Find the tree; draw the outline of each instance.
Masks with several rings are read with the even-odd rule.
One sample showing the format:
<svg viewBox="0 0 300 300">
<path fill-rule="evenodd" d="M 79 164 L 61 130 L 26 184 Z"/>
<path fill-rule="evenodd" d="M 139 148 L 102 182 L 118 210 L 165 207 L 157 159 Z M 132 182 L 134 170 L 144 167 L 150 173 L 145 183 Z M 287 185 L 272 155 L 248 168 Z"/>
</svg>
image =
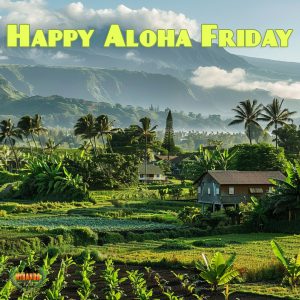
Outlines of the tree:
<svg viewBox="0 0 300 300">
<path fill-rule="evenodd" d="M 74 135 L 79 136 L 83 139 L 87 139 L 90 143 L 93 148 L 95 154 L 96 152 L 96 143 L 97 131 L 95 127 L 96 120 L 92 114 L 88 114 L 78 119 L 77 122 L 74 127 Z"/>
<path fill-rule="evenodd" d="M 246 171 L 284 171 L 286 166 L 286 160 L 283 149 L 276 149 L 273 145 L 263 143 L 259 144 L 253 144 L 255 145 L 243 144 L 237 145 L 229 149 L 231 154 L 233 151 L 237 151 L 231 162 L 231 169 L 235 170 Z"/>
<path fill-rule="evenodd" d="M 229 125 L 233 125 L 237 124 L 244 123 L 245 129 L 250 142 L 251 145 L 252 143 L 251 125 L 254 124 L 258 126 L 260 126 L 258 122 L 257 122 L 262 111 L 262 106 L 261 104 L 257 105 L 257 100 L 253 100 L 252 103 L 250 100 L 246 100 L 239 103 L 237 107 L 232 110 L 236 112 L 235 119 L 229 123 Z"/>
<path fill-rule="evenodd" d="M 36 114 L 35 115 L 32 120 L 33 127 L 33 131 L 38 137 L 41 149 L 43 150 L 44 149 L 41 141 L 40 135 L 46 133 L 47 133 L 47 129 L 42 125 L 42 117 L 40 115 Z"/>
<path fill-rule="evenodd" d="M 101 137 L 104 149 L 105 147 L 104 135 L 106 138 L 106 140 L 109 147 L 111 153 L 113 153 L 112 147 L 110 141 L 112 137 L 112 134 L 119 132 L 122 130 L 119 128 L 113 128 L 113 125 L 114 121 L 110 121 L 107 115 L 101 115 L 97 117 L 95 123 L 95 128 L 97 132 Z"/>
<path fill-rule="evenodd" d="M 14 155 L 14 156 L 16 163 L 16 168 L 19 169 L 19 161 L 15 147 L 16 142 L 18 139 L 22 140 L 22 134 L 20 129 L 14 126 L 14 125 L 11 119 L 7 119 L 9 120 L 5 120 L 1 121 L 0 126 L 0 143 L 8 144 L 6 143 L 8 143 Z"/>
<path fill-rule="evenodd" d="M 279 129 L 272 131 L 277 135 L 278 141 L 278 146 L 283 147 L 285 151 L 285 153 L 290 154 L 298 154 L 300 151 L 300 128 L 297 128 L 297 126 L 293 124 L 287 124 L 282 127 L 278 128 Z"/>
<path fill-rule="evenodd" d="M 174 135 L 173 124 L 173 120 L 171 110 L 169 110 L 166 121 L 166 126 L 164 138 L 162 146 L 166 149 L 168 150 L 168 161 L 171 153 L 172 155 L 173 153 L 175 148 Z"/>
<path fill-rule="evenodd" d="M 294 121 L 290 118 L 293 114 L 297 113 L 295 111 L 291 112 L 286 108 L 283 109 L 282 107 L 284 100 L 283 98 L 280 102 L 278 99 L 274 98 L 272 103 L 268 105 L 263 108 L 264 113 L 262 113 L 260 118 L 258 119 L 260 120 L 268 122 L 266 129 L 267 130 L 274 126 L 275 130 L 274 132 L 275 134 L 275 140 L 276 150 L 278 146 L 278 136 L 277 132 L 278 126 L 282 126 L 287 124 L 288 122 L 292 122 Z"/>
<path fill-rule="evenodd" d="M 45 150 L 49 151 L 50 155 L 51 154 L 59 147 L 60 143 L 58 143 L 56 144 L 53 139 L 49 138 L 45 145 L 46 146 Z"/>
<path fill-rule="evenodd" d="M 32 140 L 34 143 L 36 150 L 37 148 L 33 133 L 34 132 L 33 121 L 32 117 L 28 116 L 23 116 L 19 121 L 17 125 L 17 127 L 21 130 L 23 135 L 26 137 L 27 143 L 30 149 L 30 150 L 32 154 L 32 148 L 31 144 L 29 140 L 29 136 L 31 136 Z"/>
<path fill-rule="evenodd" d="M 141 118 L 140 121 L 142 126 L 136 125 L 136 129 L 138 134 L 138 136 L 140 139 L 144 139 L 145 143 L 144 155 L 145 173 L 146 178 L 147 178 L 147 158 L 148 148 L 148 144 L 155 135 L 155 130 L 157 127 L 157 125 L 151 127 L 151 119 L 147 117 L 143 117 L 145 118 Z M 145 181 L 146 182 L 148 180 L 145 180 Z"/>
</svg>

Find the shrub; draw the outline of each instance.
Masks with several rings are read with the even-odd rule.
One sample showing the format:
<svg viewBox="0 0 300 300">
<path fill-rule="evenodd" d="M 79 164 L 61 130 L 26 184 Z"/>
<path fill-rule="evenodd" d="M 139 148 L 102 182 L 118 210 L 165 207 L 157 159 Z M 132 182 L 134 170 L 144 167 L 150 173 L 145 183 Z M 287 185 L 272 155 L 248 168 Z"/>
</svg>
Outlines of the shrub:
<svg viewBox="0 0 300 300">
<path fill-rule="evenodd" d="M 0 217 L 6 217 L 7 215 L 7 211 L 5 210 L 0 210 Z"/>
<path fill-rule="evenodd" d="M 107 232 L 101 237 L 100 242 L 102 244 L 109 244 L 109 243 L 113 244 L 117 243 L 121 243 L 125 242 L 125 239 L 123 235 L 119 233 L 115 232 Z"/>
<path fill-rule="evenodd" d="M 35 198 L 47 200 L 56 199 L 58 198 L 64 200 L 87 200 L 90 198 L 87 190 L 87 186 L 82 177 L 78 175 L 72 175 L 62 164 L 62 160 L 51 157 L 47 159 L 44 157 L 42 158 L 36 158 L 29 162 L 27 166 L 28 170 L 28 173 L 25 177 L 20 188 L 20 193 L 22 197 L 29 198 Z"/>
<path fill-rule="evenodd" d="M 183 243 L 181 242 L 167 242 L 157 247 L 156 249 L 166 251 L 173 251 L 186 250 L 190 250 L 191 248 L 191 246 Z"/>
<path fill-rule="evenodd" d="M 200 240 L 193 242 L 193 246 L 200 247 L 225 247 L 226 245 L 221 239 L 213 240 L 205 239 L 207 240 Z"/>
<path fill-rule="evenodd" d="M 60 249 L 57 247 L 51 246 L 46 249 L 45 257 L 48 253 L 48 257 L 51 258 L 59 255 L 60 253 Z"/>
<path fill-rule="evenodd" d="M 89 245 L 96 245 L 98 241 L 98 234 L 88 227 L 78 227 L 74 228 L 71 228 L 71 233 L 73 236 L 75 245 L 80 245 L 84 246 Z"/>
<path fill-rule="evenodd" d="M 20 180 L 20 176 L 19 174 L 11 173 L 7 171 L 0 171 L 0 186 L 5 184 L 10 183 L 16 182 Z"/>
</svg>

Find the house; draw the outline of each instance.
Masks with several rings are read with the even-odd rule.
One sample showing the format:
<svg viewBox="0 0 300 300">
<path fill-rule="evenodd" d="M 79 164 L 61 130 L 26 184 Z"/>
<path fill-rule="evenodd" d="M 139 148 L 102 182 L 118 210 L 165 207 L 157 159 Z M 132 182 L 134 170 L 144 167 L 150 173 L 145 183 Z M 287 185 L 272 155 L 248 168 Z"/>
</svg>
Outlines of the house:
<svg viewBox="0 0 300 300">
<path fill-rule="evenodd" d="M 225 206 L 235 206 L 242 202 L 245 202 L 249 200 L 251 196 L 259 197 L 271 191 L 272 185 L 268 179 L 284 180 L 285 176 L 279 171 L 235 171 L 213 170 L 205 173 L 197 180 L 193 183 L 198 186 L 198 202 L 201 203 L 203 208 L 207 204 L 212 205 L 213 211 L 217 208 L 222 208 Z"/>
<path fill-rule="evenodd" d="M 160 167 L 151 163 L 147 163 L 146 167 L 144 162 L 139 167 L 138 171 L 139 173 L 139 181 L 142 182 L 157 182 L 166 181 L 167 178 L 164 173 Z"/>
</svg>

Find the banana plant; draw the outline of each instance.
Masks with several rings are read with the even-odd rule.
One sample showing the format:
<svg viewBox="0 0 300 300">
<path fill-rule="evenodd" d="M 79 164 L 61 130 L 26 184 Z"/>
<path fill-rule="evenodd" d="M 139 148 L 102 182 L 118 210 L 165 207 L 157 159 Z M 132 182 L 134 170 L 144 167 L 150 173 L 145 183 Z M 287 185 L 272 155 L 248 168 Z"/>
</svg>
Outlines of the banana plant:
<svg viewBox="0 0 300 300">
<path fill-rule="evenodd" d="M 239 277 L 239 271 L 235 270 L 233 266 L 236 256 L 235 254 L 231 255 L 226 261 L 223 256 L 220 252 L 216 252 L 213 256 L 210 261 L 205 254 L 202 254 L 203 262 L 200 261 L 196 263 L 196 267 L 200 272 L 200 277 L 205 280 L 209 284 L 210 284 L 213 291 L 217 291 L 218 287 L 224 286 L 229 283 L 233 280 Z"/>
<path fill-rule="evenodd" d="M 296 289 L 297 286 L 300 282 L 300 251 L 296 257 L 297 258 L 292 258 L 290 259 L 286 257 L 284 252 L 277 242 L 276 243 L 273 239 L 271 242 L 271 246 L 274 254 L 284 267 L 286 271 L 286 275 L 289 283 L 292 289 Z"/>
</svg>

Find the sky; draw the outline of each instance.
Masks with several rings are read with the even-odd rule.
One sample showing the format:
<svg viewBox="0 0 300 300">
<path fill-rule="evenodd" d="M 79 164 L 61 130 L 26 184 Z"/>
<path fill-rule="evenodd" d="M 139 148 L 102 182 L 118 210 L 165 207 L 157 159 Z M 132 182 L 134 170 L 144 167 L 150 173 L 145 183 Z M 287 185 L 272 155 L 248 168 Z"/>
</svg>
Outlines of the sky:
<svg viewBox="0 0 300 300">
<path fill-rule="evenodd" d="M 0 27 L 4 26 L 7 22 L 27 21 L 32 24 L 36 23 L 37 26 L 41 24 L 49 25 L 65 23 L 69 25 L 80 24 L 95 26 L 99 25 L 102 17 L 107 23 L 119 20 L 121 24 L 129 25 L 130 21 L 133 27 L 143 26 L 154 27 L 162 24 L 166 26 L 189 29 L 195 39 L 199 38 L 200 23 L 216 23 L 221 28 L 240 29 L 247 28 L 256 29 L 263 32 L 267 29 L 294 29 L 288 48 L 271 49 L 267 48 L 252 48 L 226 49 L 236 54 L 280 60 L 300 62 L 300 20 L 299 16 L 300 6 L 300 0 L 254 0 L 250 1 L 232 0 L 216 0 L 212 1 L 194 0 L 126 0 L 89 0 L 85 1 L 53 0 L 27 0 L 23 1 L 7 0 L 0 0 Z M 148 10 L 142 10 L 143 6 Z M 116 9 L 121 6 L 121 10 Z"/>
</svg>

